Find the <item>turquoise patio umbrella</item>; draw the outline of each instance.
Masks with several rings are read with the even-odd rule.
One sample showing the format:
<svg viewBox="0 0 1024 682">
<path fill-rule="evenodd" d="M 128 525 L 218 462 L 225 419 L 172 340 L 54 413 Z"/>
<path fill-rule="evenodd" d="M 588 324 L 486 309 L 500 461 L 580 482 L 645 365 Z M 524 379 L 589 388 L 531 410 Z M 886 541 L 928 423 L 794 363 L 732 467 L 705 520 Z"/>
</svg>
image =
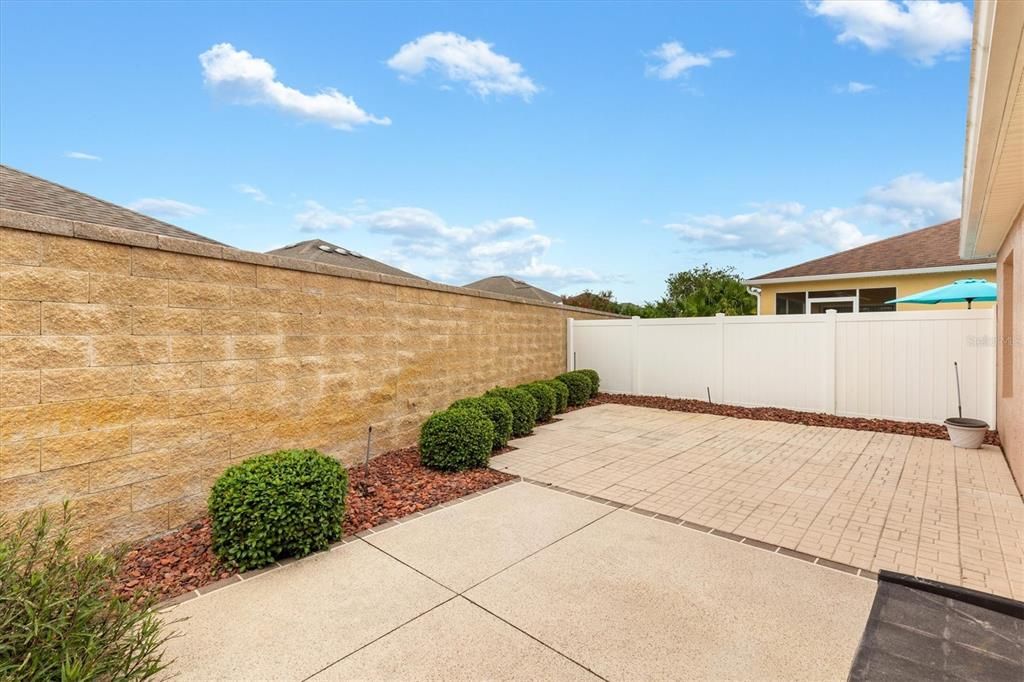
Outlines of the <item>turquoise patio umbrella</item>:
<svg viewBox="0 0 1024 682">
<path fill-rule="evenodd" d="M 997 301 L 997 287 L 995 283 L 982 279 L 963 279 L 941 287 L 891 300 L 886 304 L 904 303 L 933 304 L 951 302 L 966 302 L 969 310 L 973 301 Z"/>
</svg>

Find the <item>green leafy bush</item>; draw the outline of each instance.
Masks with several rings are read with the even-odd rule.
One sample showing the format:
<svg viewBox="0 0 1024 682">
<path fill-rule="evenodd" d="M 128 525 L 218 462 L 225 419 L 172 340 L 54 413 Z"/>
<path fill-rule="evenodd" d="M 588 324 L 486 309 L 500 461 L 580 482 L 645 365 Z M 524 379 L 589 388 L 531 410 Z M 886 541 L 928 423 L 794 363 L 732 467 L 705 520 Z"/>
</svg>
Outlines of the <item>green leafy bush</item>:
<svg viewBox="0 0 1024 682">
<path fill-rule="evenodd" d="M 551 379 L 543 382 L 554 390 L 556 395 L 556 414 L 564 413 L 568 404 L 569 394 L 569 389 L 564 383 L 555 379 Z"/>
<path fill-rule="evenodd" d="M 155 676 L 169 664 L 162 659 L 161 649 L 169 636 L 163 633 L 164 626 L 151 610 L 154 600 L 141 597 L 131 600 L 118 597 L 111 588 L 118 574 L 119 554 L 79 553 L 71 545 L 71 517 L 66 504 L 60 524 L 55 527 L 46 512 L 23 513 L 15 522 L 0 514 L 0 679 L 37 681 L 142 680 Z"/>
<path fill-rule="evenodd" d="M 566 385 L 569 391 L 568 405 L 577 406 L 584 405 L 590 397 L 591 391 L 591 386 L 590 379 L 586 375 L 573 372 L 567 372 L 556 377 L 556 379 Z"/>
<path fill-rule="evenodd" d="M 536 422 L 547 422 L 553 417 L 557 403 L 557 397 L 553 389 L 542 382 L 533 382 L 517 387 L 528 392 L 536 401 L 538 406 Z"/>
<path fill-rule="evenodd" d="M 461 399 L 453 403 L 449 408 L 463 408 L 476 409 L 483 413 L 491 422 L 494 428 L 493 449 L 497 449 L 505 446 L 512 434 L 513 413 L 506 402 L 498 398 L 481 396 Z"/>
<path fill-rule="evenodd" d="M 592 384 L 590 397 L 596 396 L 599 391 L 600 379 L 598 372 L 592 369 L 582 369 L 576 371 L 587 376 Z"/>
<path fill-rule="evenodd" d="M 261 567 L 283 557 L 306 555 L 323 549 L 341 537 L 344 506 L 348 485 L 347 472 L 337 460 L 313 450 L 289 450 L 250 458 L 226 470 L 214 485 L 207 504 L 212 523 L 213 549 L 222 560 L 243 570 Z"/>
<path fill-rule="evenodd" d="M 513 424 L 512 433 L 514 437 L 521 437 L 527 435 L 532 431 L 537 419 L 538 407 L 536 400 L 527 392 L 521 389 L 504 387 L 497 387 L 484 394 L 488 397 L 496 397 L 505 401 L 511 409 L 513 414 Z"/>
<path fill-rule="evenodd" d="M 447 471 L 455 471 L 487 465 L 495 438 L 494 427 L 490 419 L 480 410 L 473 408 L 457 407 L 433 414 L 421 428 L 419 445 L 421 461 L 424 466 Z"/>
</svg>

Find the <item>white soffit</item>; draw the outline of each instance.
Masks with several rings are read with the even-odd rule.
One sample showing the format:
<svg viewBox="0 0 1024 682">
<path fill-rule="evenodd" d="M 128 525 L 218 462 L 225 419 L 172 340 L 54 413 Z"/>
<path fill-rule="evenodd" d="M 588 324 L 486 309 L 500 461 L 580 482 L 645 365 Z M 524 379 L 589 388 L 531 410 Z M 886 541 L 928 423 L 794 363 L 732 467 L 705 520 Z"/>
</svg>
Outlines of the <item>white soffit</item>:
<svg viewBox="0 0 1024 682">
<path fill-rule="evenodd" d="M 963 258 L 982 258 L 996 254 L 1024 204 L 1024 3 L 1017 0 L 983 1 L 976 4 L 976 20 L 969 95 L 960 253 Z"/>
</svg>

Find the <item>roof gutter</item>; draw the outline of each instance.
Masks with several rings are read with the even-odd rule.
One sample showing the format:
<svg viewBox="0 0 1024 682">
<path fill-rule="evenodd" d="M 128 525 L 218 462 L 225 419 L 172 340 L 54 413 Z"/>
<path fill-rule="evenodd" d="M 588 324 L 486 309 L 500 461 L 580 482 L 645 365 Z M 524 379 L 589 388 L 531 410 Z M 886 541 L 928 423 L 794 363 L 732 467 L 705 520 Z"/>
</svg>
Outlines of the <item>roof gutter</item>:
<svg viewBox="0 0 1024 682">
<path fill-rule="evenodd" d="M 827 280 L 854 279 L 901 276 L 906 276 L 922 274 L 936 274 L 948 272 L 958 272 L 980 270 L 996 270 L 996 262 L 966 264 L 894 270 L 813 275 L 770 278 L 759 278 L 743 280 L 743 284 L 750 286 L 773 284 L 808 282 Z"/>
<path fill-rule="evenodd" d="M 756 298 L 757 314 L 760 315 L 761 313 L 761 289 L 757 287 L 753 286 L 747 286 L 746 291 L 752 295 Z"/>
<path fill-rule="evenodd" d="M 975 5 L 974 31 L 971 49 L 971 65 L 969 78 L 962 193 L 962 217 L 959 250 L 960 256 L 964 258 L 974 257 L 980 224 L 980 220 L 976 216 L 980 207 L 974 207 L 972 201 L 975 185 L 975 175 L 977 170 L 982 111 L 988 67 L 995 15 L 995 3 L 982 1 Z M 981 182 L 987 182 L 986 176 Z"/>
</svg>

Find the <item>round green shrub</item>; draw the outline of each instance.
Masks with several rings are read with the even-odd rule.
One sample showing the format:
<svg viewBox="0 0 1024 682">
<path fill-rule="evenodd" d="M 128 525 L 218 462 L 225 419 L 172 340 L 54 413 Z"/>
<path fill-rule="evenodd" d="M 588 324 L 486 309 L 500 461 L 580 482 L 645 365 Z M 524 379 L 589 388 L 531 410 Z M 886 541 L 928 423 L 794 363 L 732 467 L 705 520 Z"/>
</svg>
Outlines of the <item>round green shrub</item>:
<svg viewBox="0 0 1024 682">
<path fill-rule="evenodd" d="M 481 396 L 461 399 L 453 403 L 450 408 L 463 408 L 476 409 L 483 413 L 491 422 L 494 428 L 493 449 L 497 449 L 505 446 L 512 434 L 513 413 L 506 402 L 498 398 Z"/>
<path fill-rule="evenodd" d="M 347 472 L 337 460 L 313 450 L 286 450 L 271 454 L 253 457 L 227 469 L 214 484 L 207 504 L 212 524 L 213 549 L 222 560 L 243 570 L 261 567 L 283 557 L 306 555 L 323 549 L 341 537 L 348 482 Z"/>
<path fill-rule="evenodd" d="M 556 397 L 556 414 L 564 413 L 568 404 L 569 394 L 569 389 L 563 382 L 553 379 L 542 382 L 546 385 L 550 387 L 555 391 Z"/>
<path fill-rule="evenodd" d="M 557 397 L 553 389 L 541 382 L 532 382 L 518 387 L 533 396 L 536 401 L 538 406 L 537 417 L 536 422 L 547 422 L 553 417 L 557 403 Z"/>
<path fill-rule="evenodd" d="M 497 387 L 487 392 L 484 396 L 500 398 L 505 401 L 511 409 L 513 414 L 513 424 L 512 433 L 515 438 L 527 435 L 532 431 L 537 418 L 538 406 L 536 401 L 531 394 L 522 389 L 502 387 Z"/>
<path fill-rule="evenodd" d="M 591 389 L 590 379 L 586 375 L 573 372 L 567 372 L 556 377 L 556 379 L 566 385 L 569 391 L 568 405 L 577 406 L 584 405 L 590 397 Z"/>
<path fill-rule="evenodd" d="M 449 471 L 455 471 L 487 465 L 495 438 L 494 427 L 490 419 L 479 409 L 460 407 L 435 413 L 426 421 L 421 429 L 419 446 L 422 465 L 432 468 Z"/>
<path fill-rule="evenodd" d="M 599 391 L 600 379 L 598 372 L 592 369 L 582 369 L 576 371 L 587 376 L 590 380 L 592 386 L 590 398 L 596 396 Z"/>
</svg>

